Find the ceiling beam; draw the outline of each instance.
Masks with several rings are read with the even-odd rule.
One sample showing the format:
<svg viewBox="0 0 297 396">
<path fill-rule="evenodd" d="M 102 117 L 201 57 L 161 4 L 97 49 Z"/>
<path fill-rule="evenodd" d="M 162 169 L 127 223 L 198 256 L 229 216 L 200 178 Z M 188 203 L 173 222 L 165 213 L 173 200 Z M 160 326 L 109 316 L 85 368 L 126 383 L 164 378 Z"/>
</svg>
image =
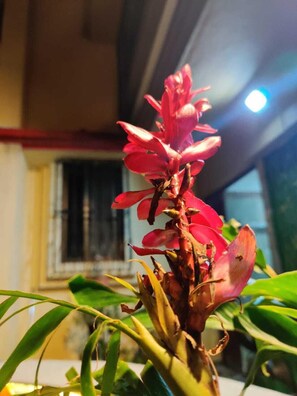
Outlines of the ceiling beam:
<svg viewBox="0 0 297 396">
<path fill-rule="evenodd" d="M 97 151 L 121 151 L 125 141 L 125 137 L 119 134 L 101 133 L 94 133 L 82 130 L 83 131 L 69 131 L 65 132 L 61 131 L 49 131 L 24 129 L 6 128 L 0 128 L 0 143 L 20 144 L 22 147 L 27 148 L 54 150 L 58 149 L 69 150 L 78 150 L 82 151 L 86 150 Z"/>
</svg>

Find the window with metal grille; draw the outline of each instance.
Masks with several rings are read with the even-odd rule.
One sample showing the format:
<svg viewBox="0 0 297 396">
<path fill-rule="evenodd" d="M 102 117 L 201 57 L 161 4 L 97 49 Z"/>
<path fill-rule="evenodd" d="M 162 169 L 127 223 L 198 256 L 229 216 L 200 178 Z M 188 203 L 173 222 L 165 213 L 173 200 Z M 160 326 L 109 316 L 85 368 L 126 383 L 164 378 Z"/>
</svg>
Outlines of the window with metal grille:
<svg viewBox="0 0 297 396">
<path fill-rule="evenodd" d="M 64 278 L 76 272 L 86 272 L 90 275 L 97 275 L 116 266 L 121 267 L 125 258 L 125 246 L 128 244 L 124 242 L 125 224 L 123 211 L 111 209 L 111 205 L 115 197 L 123 191 L 122 186 L 123 182 L 122 165 L 121 161 L 77 160 L 61 160 L 54 165 L 54 182 L 52 198 L 52 206 L 53 210 L 49 246 L 49 266 L 48 273 L 50 278 Z M 107 266 L 102 266 L 105 262 Z"/>
<path fill-rule="evenodd" d="M 88 161 L 71 161 L 67 162 L 63 162 L 63 189 L 62 228 L 62 261 L 89 261 L 112 260 L 124 260 L 123 237 L 123 211 L 111 210 L 111 204 L 116 196 L 122 191 L 122 183 L 121 164 L 114 162 Z"/>
</svg>

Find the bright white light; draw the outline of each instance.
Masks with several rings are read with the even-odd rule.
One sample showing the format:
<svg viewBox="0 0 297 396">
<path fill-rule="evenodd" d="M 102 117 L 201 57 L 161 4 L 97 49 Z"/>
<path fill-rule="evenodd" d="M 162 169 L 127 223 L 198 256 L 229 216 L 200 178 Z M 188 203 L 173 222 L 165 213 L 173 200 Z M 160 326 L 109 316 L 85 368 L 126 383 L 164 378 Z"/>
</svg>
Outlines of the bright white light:
<svg viewBox="0 0 297 396">
<path fill-rule="evenodd" d="M 245 100 L 245 105 L 252 111 L 256 113 L 263 109 L 265 106 L 267 102 L 267 99 L 263 92 L 262 92 L 258 90 L 253 90 L 247 97 Z"/>
</svg>

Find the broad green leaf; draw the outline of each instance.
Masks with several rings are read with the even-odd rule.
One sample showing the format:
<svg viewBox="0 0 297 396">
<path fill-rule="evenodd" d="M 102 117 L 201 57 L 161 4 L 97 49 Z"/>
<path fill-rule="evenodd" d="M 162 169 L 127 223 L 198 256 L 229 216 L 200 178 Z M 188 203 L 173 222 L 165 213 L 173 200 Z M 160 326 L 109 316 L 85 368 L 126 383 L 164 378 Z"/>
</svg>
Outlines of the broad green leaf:
<svg viewBox="0 0 297 396">
<path fill-rule="evenodd" d="M 119 354 L 121 334 L 120 331 L 114 331 L 110 338 L 108 345 L 106 359 L 106 363 L 104 368 L 101 389 L 102 387 L 102 396 L 108 396 L 112 393 L 115 376 L 116 373 Z"/>
<path fill-rule="evenodd" d="M 237 327 L 240 331 L 240 326 L 249 334 L 256 339 L 258 339 L 275 346 L 280 350 L 297 355 L 297 329 L 296 322 L 288 317 L 269 311 L 260 310 L 255 307 L 249 307 L 244 309 L 244 313 L 235 318 L 235 324 L 238 320 L 239 324 Z"/>
<path fill-rule="evenodd" d="M 278 313 L 273 312 L 269 310 L 259 310 L 258 307 L 249 307 L 245 309 L 248 313 L 250 320 L 260 328 L 264 330 L 266 333 L 270 334 L 279 340 L 279 341 L 291 346 L 295 347 L 295 353 L 297 353 L 297 328 L 296 321 L 288 317 Z"/>
<path fill-rule="evenodd" d="M 98 343 L 104 329 L 106 325 L 106 322 L 103 322 L 89 337 L 84 349 L 82 358 L 81 371 L 81 390 L 83 396 L 95 396 L 96 392 L 95 388 L 93 384 L 93 380 L 91 366 L 92 355 Z"/>
<path fill-rule="evenodd" d="M 137 300 L 137 298 L 133 296 L 129 296 L 115 292 L 110 288 L 100 283 L 93 280 L 89 280 L 78 274 L 69 281 L 69 287 L 77 302 L 81 305 L 87 305 L 94 308 L 99 309 L 107 306 L 118 305 L 122 303 L 135 303 Z"/>
<path fill-rule="evenodd" d="M 215 314 L 222 322 L 225 329 L 229 331 L 234 331 L 235 329 L 233 319 L 234 321 L 234 317 L 238 315 L 240 311 L 240 307 L 237 303 L 233 302 L 228 302 L 221 305 L 221 306 L 216 309 Z M 210 328 L 221 330 L 222 327 L 220 323 L 216 318 L 211 317 L 207 320 L 206 325 L 209 329 Z"/>
<path fill-rule="evenodd" d="M 269 360 L 280 357 L 284 353 L 278 349 L 278 347 L 272 345 L 264 344 L 263 343 L 263 347 L 259 348 L 252 364 L 249 370 L 248 375 L 246 379 L 244 387 L 241 393 L 241 396 L 243 396 L 244 392 L 248 386 L 252 384 L 254 380 L 256 374 L 260 367 Z"/>
<path fill-rule="evenodd" d="M 173 394 L 172 393 L 163 379 L 150 361 L 148 361 L 142 371 L 140 375 L 144 383 L 147 387 L 152 396 L 173 396 Z"/>
<path fill-rule="evenodd" d="M 61 322 L 71 311 L 71 309 L 63 307 L 56 307 L 43 316 L 32 325 L 18 344 L 15 349 L 0 369 L 0 391 L 11 377 L 20 363 L 29 357 L 41 347 L 46 338 L 52 331 L 56 329 Z"/>
<path fill-rule="evenodd" d="M 291 307 L 297 308 L 296 288 L 297 282 L 297 271 L 293 271 L 284 273 L 272 278 L 258 280 L 244 288 L 242 295 L 246 296 L 259 297 L 261 296 L 268 297 L 271 299 L 277 299 L 283 302 L 287 305 Z"/>
<path fill-rule="evenodd" d="M 257 309 L 269 311 L 280 314 L 281 315 L 288 316 L 292 318 L 297 319 L 297 309 L 284 307 L 285 306 L 269 305 L 260 305 L 256 307 L 258 308 Z"/>
<path fill-rule="evenodd" d="M 0 304 L 0 320 L 14 303 L 15 303 L 18 298 L 16 297 L 9 297 Z"/>
</svg>

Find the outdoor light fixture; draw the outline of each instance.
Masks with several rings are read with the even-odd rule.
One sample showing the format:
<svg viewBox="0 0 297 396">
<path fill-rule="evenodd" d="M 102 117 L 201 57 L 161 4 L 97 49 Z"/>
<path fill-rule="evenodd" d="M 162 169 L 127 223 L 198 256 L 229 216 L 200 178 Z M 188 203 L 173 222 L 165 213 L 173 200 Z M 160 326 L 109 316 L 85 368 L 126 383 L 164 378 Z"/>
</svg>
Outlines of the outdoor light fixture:
<svg viewBox="0 0 297 396">
<path fill-rule="evenodd" d="M 247 97 L 245 100 L 245 104 L 251 111 L 256 113 L 262 110 L 265 106 L 267 102 L 267 98 L 263 92 L 259 90 L 253 90 Z"/>
</svg>

